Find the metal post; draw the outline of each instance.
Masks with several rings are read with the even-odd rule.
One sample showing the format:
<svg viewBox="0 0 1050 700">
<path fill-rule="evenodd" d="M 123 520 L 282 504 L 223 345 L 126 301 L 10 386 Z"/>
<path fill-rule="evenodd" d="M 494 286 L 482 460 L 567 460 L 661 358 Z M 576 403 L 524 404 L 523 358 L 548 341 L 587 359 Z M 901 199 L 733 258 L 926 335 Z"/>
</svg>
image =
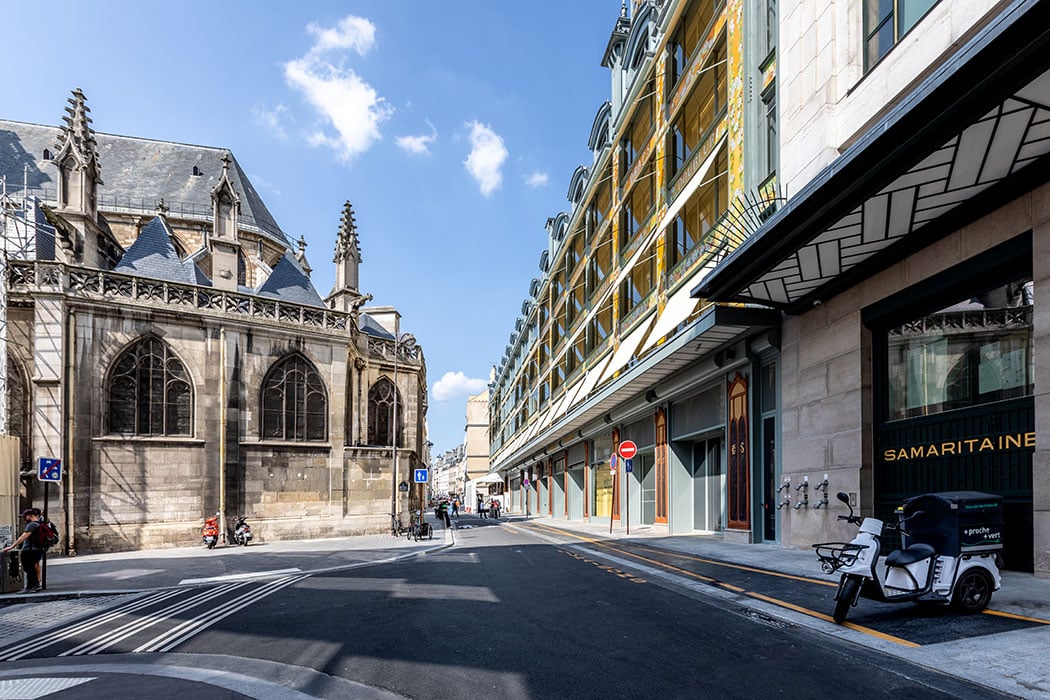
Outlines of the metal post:
<svg viewBox="0 0 1050 700">
<path fill-rule="evenodd" d="M 399 331 L 395 322 L 395 334 L 393 346 L 394 358 L 394 364 L 393 381 L 394 387 L 393 410 L 391 421 L 392 474 L 393 491 L 392 505 L 394 513 L 399 513 L 398 500 L 397 432 L 398 424 L 398 361 Z"/>
</svg>

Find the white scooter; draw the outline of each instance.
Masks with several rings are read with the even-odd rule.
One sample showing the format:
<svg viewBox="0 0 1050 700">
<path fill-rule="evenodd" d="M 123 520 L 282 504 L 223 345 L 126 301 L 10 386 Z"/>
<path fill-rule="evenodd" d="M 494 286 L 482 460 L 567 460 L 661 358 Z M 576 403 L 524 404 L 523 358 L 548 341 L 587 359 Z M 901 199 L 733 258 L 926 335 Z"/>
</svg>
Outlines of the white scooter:
<svg viewBox="0 0 1050 700">
<path fill-rule="evenodd" d="M 904 547 L 889 554 L 879 567 L 883 521 L 855 516 L 847 494 L 839 492 L 836 497 L 848 506 L 851 514 L 837 518 L 861 526 L 858 536 L 848 543 L 824 543 L 813 545 L 825 573 L 842 572 L 832 619 L 841 624 L 860 597 L 891 603 L 911 601 L 950 603 L 961 612 L 974 613 L 986 608 L 994 591 L 1001 587 L 1002 499 L 998 496 L 974 492 L 949 492 L 923 495 L 908 499 L 898 508 L 899 524 L 885 527 L 900 530 Z"/>
</svg>

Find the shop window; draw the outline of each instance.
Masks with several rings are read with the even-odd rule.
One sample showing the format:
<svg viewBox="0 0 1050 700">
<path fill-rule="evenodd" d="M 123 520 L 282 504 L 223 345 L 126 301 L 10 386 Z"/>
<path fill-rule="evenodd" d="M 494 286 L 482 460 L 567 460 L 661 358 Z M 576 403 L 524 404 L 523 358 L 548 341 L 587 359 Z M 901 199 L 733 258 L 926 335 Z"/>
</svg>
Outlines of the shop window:
<svg viewBox="0 0 1050 700">
<path fill-rule="evenodd" d="M 717 220 L 728 207 L 728 183 L 726 150 L 722 148 L 713 165 L 713 171 L 707 181 L 692 194 L 668 229 L 667 261 L 669 270 L 689 256 L 692 251 L 707 238 L 709 232 Z"/>
<path fill-rule="evenodd" d="M 612 269 L 613 249 L 613 244 L 611 232 L 607 232 L 605 236 L 594 246 L 588 263 L 587 284 L 587 293 L 592 294 L 602 283 Z"/>
<path fill-rule="evenodd" d="M 1009 283 L 886 330 L 887 420 L 934 414 L 1034 394 L 1033 284 L 1029 278 Z"/>
<path fill-rule="evenodd" d="M 624 250 L 644 228 L 651 218 L 654 208 L 654 172 L 651 161 L 625 198 L 621 212 L 620 233 L 620 248 L 622 256 Z"/>
<path fill-rule="evenodd" d="M 294 441 L 323 440 L 327 438 L 327 398 L 324 384 L 318 372 L 306 358 L 296 354 L 278 361 L 269 371 L 262 385 L 262 415 L 261 438 Z"/>
<path fill-rule="evenodd" d="M 648 296 L 655 286 L 655 245 L 652 249 L 648 250 L 634 265 L 625 280 L 621 283 L 620 294 L 620 319 L 624 318 Z"/>
<path fill-rule="evenodd" d="M 669 160 L 670 176 L 673 176 L 682 170 L 702 143 L 713 125 L 719 121 L 724 113 L 727 102 L 726 61 L 726 50 L 724 40 L 712 54 L 708 62 L 673 121 L 669 133 L 669 151 L 672 156 Z"/>
<path fill-rule="evenodd" d="M 669 84 L 673 89 L 687 72 L 688 66 L 696 50 L 706 35 L 707 28 L 714 16 L 714 0 L 696 0 L 688 5 L 682 18 L 679 22 L 669 46 Z"/>
<path fill-rule="evenodd" d="M 190 381 L 184 366 L 167 344 L 157 338 L 151 337 L 137 342 L 118 357 L 111 372 L 108 384 L 108 428 L 110 433 L 138 435 L 190 435 L 193 399 Z"/>
<path fill-rule="evenodd" d="M 939 0 L 864 0 L 863 5 L 865 44 L 864 55 L 866 71 L 871 69 L 910 29 L 916 25 Z"/>
</svg>

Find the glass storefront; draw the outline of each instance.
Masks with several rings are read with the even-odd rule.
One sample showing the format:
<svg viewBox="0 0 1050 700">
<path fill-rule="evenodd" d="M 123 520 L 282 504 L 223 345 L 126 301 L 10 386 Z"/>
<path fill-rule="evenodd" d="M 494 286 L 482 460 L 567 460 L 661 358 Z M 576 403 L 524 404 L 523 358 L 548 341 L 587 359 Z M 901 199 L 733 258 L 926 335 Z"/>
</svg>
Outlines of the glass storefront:
<svg viewBox="0 0 1050 700">
<path fill-rule="evenodd" d="M 594 481 L 592 493 L 591 513 L 593 517 L 607 518 L 611 517 L 613 500 L 613 476 L 607 461 L 595 465 L 592 471 Z"/>
<path fill-rule="evenodd" d="M 1033 286 L 1030 278 L 1011 282 L 914 320 L 909 321 L 887 331 L 887 420 L 917 417 L 1032 395 L 1034 389 Z"/>
</svg>

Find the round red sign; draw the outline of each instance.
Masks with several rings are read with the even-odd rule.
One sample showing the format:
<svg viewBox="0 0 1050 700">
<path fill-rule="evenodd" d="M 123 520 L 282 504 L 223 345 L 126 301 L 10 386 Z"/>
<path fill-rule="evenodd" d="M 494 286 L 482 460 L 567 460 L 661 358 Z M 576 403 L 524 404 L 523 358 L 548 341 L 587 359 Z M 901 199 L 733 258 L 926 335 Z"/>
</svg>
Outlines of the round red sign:
<svg viewBox="0 0 1050 700">
<path fill-rule="evenodd" d="M 625 440 L 619 444 L 618 453 L 624 459 L 633 459 L 637 452 L 637 446 L 633 441 Z"/>
</svg>

